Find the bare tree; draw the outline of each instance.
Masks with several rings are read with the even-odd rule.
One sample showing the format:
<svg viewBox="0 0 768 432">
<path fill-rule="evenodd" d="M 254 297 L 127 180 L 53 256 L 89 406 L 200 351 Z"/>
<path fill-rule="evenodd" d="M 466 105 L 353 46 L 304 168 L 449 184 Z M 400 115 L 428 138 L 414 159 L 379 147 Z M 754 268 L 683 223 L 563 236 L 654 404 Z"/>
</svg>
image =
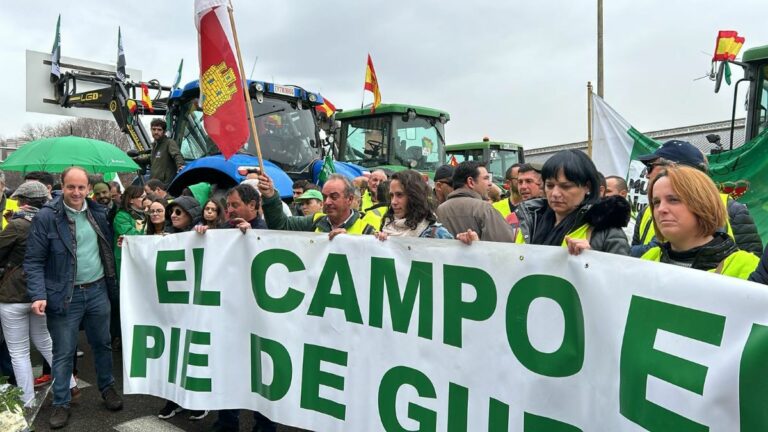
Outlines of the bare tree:
<svg viewBox="0 0 768 432">
<path fill-rule="evenodd" d="M 35 125 L 27 125 L 23 128 L 21 138 L 30 141 L 43 138 L 72 135 L 77 136 L 101 140 L 112 144 L 125 151 L 131 148 L 131 143 L 129 138 L 122 132 L 115 122 L 106 120 L 101 120 L 86 118 L 76 118 L 66 120 L 54 125 L 37 124 Z"/>
</svg>

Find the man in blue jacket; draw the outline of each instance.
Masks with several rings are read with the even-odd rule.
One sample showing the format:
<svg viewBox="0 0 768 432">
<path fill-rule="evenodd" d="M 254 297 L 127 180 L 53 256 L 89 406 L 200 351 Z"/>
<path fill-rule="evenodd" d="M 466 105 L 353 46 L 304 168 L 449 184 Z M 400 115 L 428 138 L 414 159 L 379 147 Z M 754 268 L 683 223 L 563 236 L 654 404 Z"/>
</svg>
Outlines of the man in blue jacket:
<svg viewBox="0 0 768 432">
<path fill-rule="evenodd" d="M 70 167 L 62 173 L 62 196 L 45 205 L 33 221 L 28 239 L 24 266 L 33 314 L 46 315 L 48 328 L 53 344 L 53 410 L 49 422 L 52 429 L 60 428 L 68 424 L 71 396 L 69 385 L 73 369 L 73 357 L 77 346 L 80 322 L 84 325 L 94 356 L 98 387 L 108 409 L 113 411 L 120 410 L 123 405 L 122 397 L 115 391 L 109 329 L 110 311 L 108 292 L 115 284 L 115 263 L 112 248 L 113 236 L 104 207 L 86 198 L 88 191 L 88 174 L 81 167 Z"/>
</svg>

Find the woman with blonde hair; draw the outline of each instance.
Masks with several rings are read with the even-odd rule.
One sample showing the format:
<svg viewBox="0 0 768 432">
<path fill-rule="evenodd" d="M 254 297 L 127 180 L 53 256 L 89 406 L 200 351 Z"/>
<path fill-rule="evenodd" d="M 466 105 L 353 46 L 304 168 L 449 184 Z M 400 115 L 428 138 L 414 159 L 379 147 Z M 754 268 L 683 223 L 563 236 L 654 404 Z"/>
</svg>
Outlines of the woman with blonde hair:
<svg viewBox="0 0 768 432">
<path fill-rule="evenodd" d="M 718 190 L 712 180 L 704 173 L 696 169 L 681 165 L 673 165 L 668 167 L 651 181 L 648 191 L 649 206 L 652 212 L 654 229 L 657 238 L 663 243 L 648 250 L 641 258 L 746 279 L 757 266 L 759 259 L 753 254 L 739 249 L 731 237 L 725 231 L 727 214 Z"/>
</svg>

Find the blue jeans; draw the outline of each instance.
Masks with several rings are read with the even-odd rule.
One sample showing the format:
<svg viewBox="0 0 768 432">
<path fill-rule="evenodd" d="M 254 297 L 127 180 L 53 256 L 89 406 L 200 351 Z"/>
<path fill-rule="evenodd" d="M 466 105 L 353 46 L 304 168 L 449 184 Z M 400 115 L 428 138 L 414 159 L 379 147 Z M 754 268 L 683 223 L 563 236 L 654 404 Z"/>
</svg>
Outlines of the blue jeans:
<svg viewBox="0 0 768 432">
<path fill-rule="evenodd" d="M 76 352 L 80 325 L 82 320 L 88 342 L 92 349 L 97 375 L 97 385 L 101 393 L 114 384 L 114 378 L 112 372 L 113 362 L 109 327 L 110 319 L 110 304 L 104 279 L 86 288 L 75 287 L 70 304 L 60 313 L 47 313 L 47 325 L 53 344 L 53 357 L 52 372 L 54 380 L 53 385 L 53 406 L 69 406 L 71 397 L 69 384 L 73 369 L 73 358 Z"/>
</svg>

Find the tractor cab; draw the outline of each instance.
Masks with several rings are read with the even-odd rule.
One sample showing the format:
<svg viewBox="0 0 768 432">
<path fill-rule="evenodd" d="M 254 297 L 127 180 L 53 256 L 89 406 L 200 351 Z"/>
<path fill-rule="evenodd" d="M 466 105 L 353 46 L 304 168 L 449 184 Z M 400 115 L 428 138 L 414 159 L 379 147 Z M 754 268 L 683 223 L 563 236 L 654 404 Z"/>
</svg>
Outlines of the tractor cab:
<svg viewBox="0 0 768 432">
<path fill-rule="evenodd" d="M 423 172 L 433 172 L 444 162 L 444 125 L 450 118 L 448 113 L 430 108 L 396 104 L 381 104 L 373 113 L 369 108 L 337 112 L 334 118 L 341 123 L 338 132 L 338 160 L 350 162 L 372 170 L 380 168 L 398 171 L 405 169 L 413 169 Z"/>
<path fill-rule="evenodd" d="M 485 164 L 486 168 L 492 175 L 494 183 L 503 184 L 505 174 L 508 168 L 514 164 L 524 162 L 523 146 L 514 143 L 490 141 L 487 137 L 480 142 L 474 142 L 458 144 L 454 144 L 446 146 L 446 153 L 448 160 L 452 162 L 452 157 L 458 163 L 465 161 L 479 161 Z"/>
</svg>

